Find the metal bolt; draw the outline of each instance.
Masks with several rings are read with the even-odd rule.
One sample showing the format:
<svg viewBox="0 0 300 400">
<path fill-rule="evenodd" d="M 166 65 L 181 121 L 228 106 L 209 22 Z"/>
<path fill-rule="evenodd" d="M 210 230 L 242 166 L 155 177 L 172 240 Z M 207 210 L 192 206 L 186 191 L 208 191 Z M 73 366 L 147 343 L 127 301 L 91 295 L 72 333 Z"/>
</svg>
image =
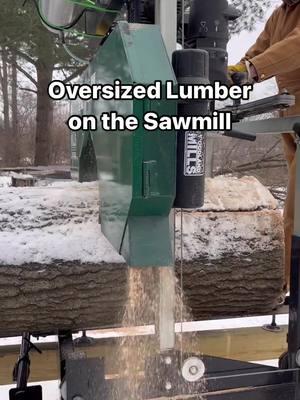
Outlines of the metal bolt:
<svg viewBox="0 0 300 400">
<path fill-rule="evenodd" d="M 282 328 L 281 327 L 277 325 L 276 320 L 276 315 L 274 315 L 272 316 L 272 320 L 271 324 L 265 325 L 261 328 L 263 329 L 270 332 L 281 332 L 282 330 Z"/>
<path fill-rule="evenodd" d="M 191 357 L 184 362 L 182 369 L 182 375 L 184 379 L 188 382 L 196 382 L 198 381 L 204 376 L 205 372 L 205 368 L 204 364 L 199 358 L 195 357 Z"/>
<path fill-rule="evenodd" d="M 172 385 L 168 380 L 165 385 L 166 390 L 168 391 L 172 389 Z"/>
<path fill-rule="evenodd" d="M 165 364 L 169 365 L 172 364 L 172 358 L 169 356 L 168 355 L 165 359 Z"/>
<path fill-rule="evenodd" d="M 196 367 L 198 366 L 191 366 L 189 370 L 189 371 L 191 375 L 196 375 L 199 371 L 200 370 Z"/>
</svg>

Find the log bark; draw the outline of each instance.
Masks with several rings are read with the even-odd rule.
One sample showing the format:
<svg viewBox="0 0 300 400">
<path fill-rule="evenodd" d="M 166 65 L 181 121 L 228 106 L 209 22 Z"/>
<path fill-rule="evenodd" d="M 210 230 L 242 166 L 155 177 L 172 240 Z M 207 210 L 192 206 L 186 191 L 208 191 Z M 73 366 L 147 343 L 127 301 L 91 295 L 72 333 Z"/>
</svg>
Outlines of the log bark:
<svg viewBox="0 0 300 400">
<path fill-rule="evenodd" d="M 79 329 L 115 326 L 121 323 L 123 315 L 123 311 L 127 298 L 127 266 L 120 264 L 86 264 L 82 265 L 68 262 L 56 262 L 49 265 L 33 264 L 18 266 L 0 266 L 0 314 L 1 318 L 0 331 L 0 336 L 14 336 L 19 334 L 23 331 L 27 331 L 39 333 L 54 333 L 62 329 L 71 329 L 75 331 Z"/>
<path fill-rule="evenodd" d="M 120 326 L 127 298 L 128 268 L 101 236 L 98 224 L 98 189 L 96 184 L 74 184 L 63 187 L 61 183 L 56 187 L 1 188 L 0 196 L 0 336 L 18 335 L 24 331 L 43 333 L 54 333 L 61 329 L 78 330 Z M 191 312 L 191 318 L 196 320 L 205 318 L 253 315 L 271 313 L 278 305 L 283 294 L 284 269 L 283 264 L 283 231 L 281 211 L 276 209 L 276 203 L 268 191 L 255 180 L 248 179 L 224 182 L 220 177 L 207 183 L 207 201 L 204 209 L 192 212 L 184 211 L 182 231 L 180 212 L 176 217 L 176 251 L 177 255 L 176 272 L 179 282 L 181 271 L 181 233 L 183 241 L 183 284 L 185 301 Z M 244 188 L 236 195 L 237 186 Z"/>
<path fill-rule="evenodd" d="M 269 313 L 276 308 L 283 298 L 284 293 L 283 246 L 282 217 L 280 212 L 273 210 L 263 210 L 248 212 L 209 212 L 185 214 L 184 221 L 188 224 L 194 223 L 198 228 L 193 227 L 193 232 L 186 233 L 184 249 L 183 284 L 186 304 L 190 308 L 194 320 L 221 317 L 229 317 Z M 178 276 L 181 268 L 177 265 Z M 209 253 L 212 248 L 215 255 Z M 204 247 L 208 249 L 206 253 Z"/>
</svg>

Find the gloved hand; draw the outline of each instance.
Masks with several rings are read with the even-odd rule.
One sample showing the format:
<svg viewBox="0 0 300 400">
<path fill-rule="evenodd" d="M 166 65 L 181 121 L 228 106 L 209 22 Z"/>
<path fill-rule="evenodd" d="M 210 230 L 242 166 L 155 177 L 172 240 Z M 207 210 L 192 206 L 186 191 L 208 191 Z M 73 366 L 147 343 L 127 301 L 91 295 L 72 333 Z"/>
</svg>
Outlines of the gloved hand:
<svg viewBox="0 0 300 400">
<path fill-rule="evenodd" d="M 235 65 L 232 65 L 228 66 L 228 73 L 229 83 L 239 85 L 252 84 L 258 81 L 257 72 L 254 66 L 254 65 L 247 61 L 244 63 L 239 63 Z"/>
<path fill-rule="evenodd" d="M 243 63 L 238 63 L 240 64 L 232 65 L 228 66 L 228 76 L 229 84 L 231 85 L 235 84 L 240 86 L 249 83 L 249 76 L 247 68 L 245 64 Z"/>
</svg>

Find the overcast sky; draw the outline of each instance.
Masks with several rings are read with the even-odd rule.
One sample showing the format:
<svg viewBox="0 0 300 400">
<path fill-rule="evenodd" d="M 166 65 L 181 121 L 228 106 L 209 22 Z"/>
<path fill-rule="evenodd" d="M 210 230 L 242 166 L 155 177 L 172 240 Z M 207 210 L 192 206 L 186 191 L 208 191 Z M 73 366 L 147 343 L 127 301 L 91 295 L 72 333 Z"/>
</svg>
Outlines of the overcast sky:
<svg viewBox="0 0 300 400">
<path fill-rule="evenodd" d="M 243 32 L 239 35 L 235 35 L 231 40 L 228 47 L 229 57 L 229 63 L 234 64 L 240 60 L 251 45 L 254 44 L 258 35 L 263 29 L 265 22 L 256 23 L 255 31 L 251 32 Z M 266 21 L 276 7 L 283 2 L 280 0 L 272 0 L 272 5 L 266 15 L 265 21 Z"/>
</svg>

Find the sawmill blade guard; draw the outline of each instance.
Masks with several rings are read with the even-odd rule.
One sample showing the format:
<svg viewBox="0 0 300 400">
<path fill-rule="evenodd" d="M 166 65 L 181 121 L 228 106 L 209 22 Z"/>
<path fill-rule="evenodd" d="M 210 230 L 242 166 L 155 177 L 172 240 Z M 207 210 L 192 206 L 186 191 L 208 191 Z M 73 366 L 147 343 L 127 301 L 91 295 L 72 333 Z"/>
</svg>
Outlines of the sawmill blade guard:
<svg viewBox="0 0 300 400">
<path fill-rule="evenodd" d="M 118 252 L 123 255 L 129 265 L 138 267 L 167 266 L 174 266 L 173 247 L 173 228 L 172 209 L 176 192 L 176 132 L 146 131 L 141 124 L 135 132 L 123 131 L 104 132 L 100 127 L 97 131 L 73 133 L 73 170 L 78 170 L 78 166 L 86 150 L 87 142 L 91 140 L 94 148 L 100 184 L 100 215 L 102 231 Z M 153 25 L 131 25 L 125 22 L 120 22 L 107 39 L 81 78 L 81 82 L 90 84 L 113 83 L 118 79 L 124 84 L 141 84 L 146 86 L 158 80 L 162 82 L 171 81 L 176 85 L 176 79 L 172 68 L 158 27 Z M 142 121 L 144 113 L 152 111 L 160 115 L 177 115 L 177 105 L 175 101 L 162 100 L 132 100 L 113 101 L 103 100 L 88 102 L 80 101 L 74 105 L 73 114 L 99 116 L 104 112 L 114 111 L 123 116 L 134 115 Z M 149 46 L 149 37 L 151 37 L 151 46 Z"/>
<path fill-rule="evenodd" d="M 130 267 L 157 267 L 174 266 L 174 228 L 172 218 L 172 208 L 201 208 L 204 201 L 205 155 L 206 133 L 201 131 L 146 131 L 141 124 L 135 132 L 104 132 L 101 128 L 94 132 L 73 133 L 72 144 L 72 168 L 82 181 L 93 179 L 97 170 L 100 183 L 101 204 L 100 209 L 102 231 L 118 252 L 123 255 Z M 192 3 L 186 37 L 190 48 L 175 52 L 179 23 L 183 27 L 186 23 L 181 3 L 174 0 L 162 1 L 128 1 L 128 18 L 137 24 L 118 23 L 104 42 L 82 77 L 81 82 L 90 84 L 113 83 L 117 80 L 124 84 L 141 84 L 146 86 L 160 80 L 163 85 L 168 81 L 195 84 L 209 84 L 209 77 L 226 82 L 228 29 L 229 21 L 238 17 L 238 12 L 224 0 L 215 0 L 214 8 L 208 0 Z M 210 101 L 197 101 L 182 102 L 177 106 L 176 101 L 163 98 L 159 100 L 108 101 L 78 102 L 73 108 L 73 114 L 99 116 L 104 112 L 115 112 L 122 116 L 135 115 L 141 123 L 146 112 L 156 112 L 158 117 L 167 115 L 185 117 L 191 115 L 210 115 Z M 153 22 L 153 14 L 161 29 L 151 24 L 142 26 L 139 22 Z M 217 74 L 213 71 L 217 67 L 222 71 Z M 173 53 L 173 69 L 170 61 Z"/>
</svg>

